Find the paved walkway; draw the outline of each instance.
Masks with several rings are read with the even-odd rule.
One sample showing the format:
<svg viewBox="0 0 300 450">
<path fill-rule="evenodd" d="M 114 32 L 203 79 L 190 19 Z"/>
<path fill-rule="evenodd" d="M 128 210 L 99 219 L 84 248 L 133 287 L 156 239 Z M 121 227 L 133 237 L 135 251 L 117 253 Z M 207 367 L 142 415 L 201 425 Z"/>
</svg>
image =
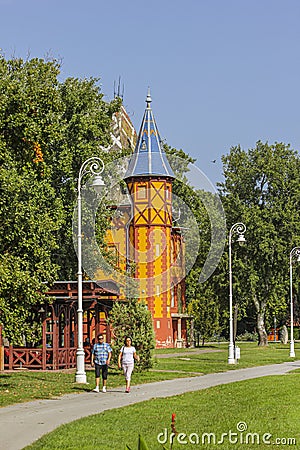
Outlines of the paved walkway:
<svg viewBox="0 0 300 450">
<path fill-rule="evenodd" d="M 106 410 L 117 408 L 159 397 L 167 397 L 192 391 L 196 391 L 218 385 L 272 375 L 281 375 L 300 367 L 300 361 L 294 361 L 285 363 L 245 369 L 231 370 L 221 373 L 210 374 L 197 377 L 184 378 L 133 386 L 129 395 L 125 393 L 123 388 L 116 388 L 109 390 L 106 394 L 93 392 L 78 394 L 73 394 L 49 400 L 36 401 L 13 405 L 0 409 L 0 450 L 19 450 L 32 443 L 43 435 L 53 430 L 58 426 L 89 415 L 100 413 Z"/>
</svg>

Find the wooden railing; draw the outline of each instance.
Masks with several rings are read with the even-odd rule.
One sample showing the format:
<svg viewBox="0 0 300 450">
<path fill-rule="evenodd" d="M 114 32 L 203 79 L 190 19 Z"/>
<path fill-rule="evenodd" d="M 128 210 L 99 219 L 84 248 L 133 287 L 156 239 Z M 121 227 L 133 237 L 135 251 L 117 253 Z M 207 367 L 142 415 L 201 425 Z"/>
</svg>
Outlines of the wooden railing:
<svg viewBox="0 0 300 450">
<path fill-rule="evenodd" d="M 23 369 L 59 370 L 63 369 L 76 368 L 76 354 L 77 350 L 75 347 L 71 348 L 60 348 L 56 350 L 52 348 L 33 348 L 15 347 L 12 346 L 4 348 L 4 370 Z M 90 364 L 91 358 L 91 348 L 85 348 L 85 362 Z"/>
</svg>

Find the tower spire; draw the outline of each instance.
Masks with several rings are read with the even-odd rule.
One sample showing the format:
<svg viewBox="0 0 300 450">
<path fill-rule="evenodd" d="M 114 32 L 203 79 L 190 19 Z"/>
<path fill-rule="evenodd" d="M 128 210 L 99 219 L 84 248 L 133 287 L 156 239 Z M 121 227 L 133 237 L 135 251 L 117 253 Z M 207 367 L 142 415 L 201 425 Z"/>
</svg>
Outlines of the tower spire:
<svg viewBox="0 0 300 450">
<path fill-rule="evenodd" d="M 174 175 L 164 151 L 162 143 L 154 117 L 151 106 L 152 99 L 149 86 L 146 99 L 146 109 L 143 118 L 134 152 L 130 160 L 129 166 L 124 178 L 147 176 L 161 176 L 174 178 Z"/>
</svg>

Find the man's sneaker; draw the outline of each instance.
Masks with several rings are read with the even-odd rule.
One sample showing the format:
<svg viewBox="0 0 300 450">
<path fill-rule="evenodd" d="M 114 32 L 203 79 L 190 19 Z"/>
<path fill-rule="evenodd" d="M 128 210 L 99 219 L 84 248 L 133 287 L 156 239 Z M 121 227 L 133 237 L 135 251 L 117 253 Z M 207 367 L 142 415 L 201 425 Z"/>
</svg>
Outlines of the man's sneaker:
<svg viewBox="0 0 300 450">
<path fill-rule="evenodd" d="M 93 388 L 93 392 L 95 392 L 99 393 L 99 388 L 97 385 L 94 390 Z"/>
<path fill-rule="evenodd" d="M 102 391 L 103 392 L 105 393 L 106 391 L 106 386 L 103 386 Z"/>
</svg>

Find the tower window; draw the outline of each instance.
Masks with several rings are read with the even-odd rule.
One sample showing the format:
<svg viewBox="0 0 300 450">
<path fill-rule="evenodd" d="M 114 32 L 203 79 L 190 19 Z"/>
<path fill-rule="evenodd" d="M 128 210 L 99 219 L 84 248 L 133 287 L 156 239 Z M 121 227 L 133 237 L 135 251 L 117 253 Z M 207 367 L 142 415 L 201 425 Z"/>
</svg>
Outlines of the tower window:
<svg viewBox="0 0 300 450">
<path fill-rule="evenodd" d="M 140 149 L 142 151 L 146 151 L 147 150 L 147 146 L 145 141 L 143 138 L 142 143 Z"/>
<path fill-rule="evenodd" d="M 169 200 L 170 198 L 170 186 L 166 186 L 166 200 Z"/>
<path fill-rule="evenodd" d="M 147 195 L 147 191 L 146 186 L 145 184 L 141 185 L 138 185 L 137 188 L 137 198 L 140 199 L 146 199 Z"/>
</svg>

